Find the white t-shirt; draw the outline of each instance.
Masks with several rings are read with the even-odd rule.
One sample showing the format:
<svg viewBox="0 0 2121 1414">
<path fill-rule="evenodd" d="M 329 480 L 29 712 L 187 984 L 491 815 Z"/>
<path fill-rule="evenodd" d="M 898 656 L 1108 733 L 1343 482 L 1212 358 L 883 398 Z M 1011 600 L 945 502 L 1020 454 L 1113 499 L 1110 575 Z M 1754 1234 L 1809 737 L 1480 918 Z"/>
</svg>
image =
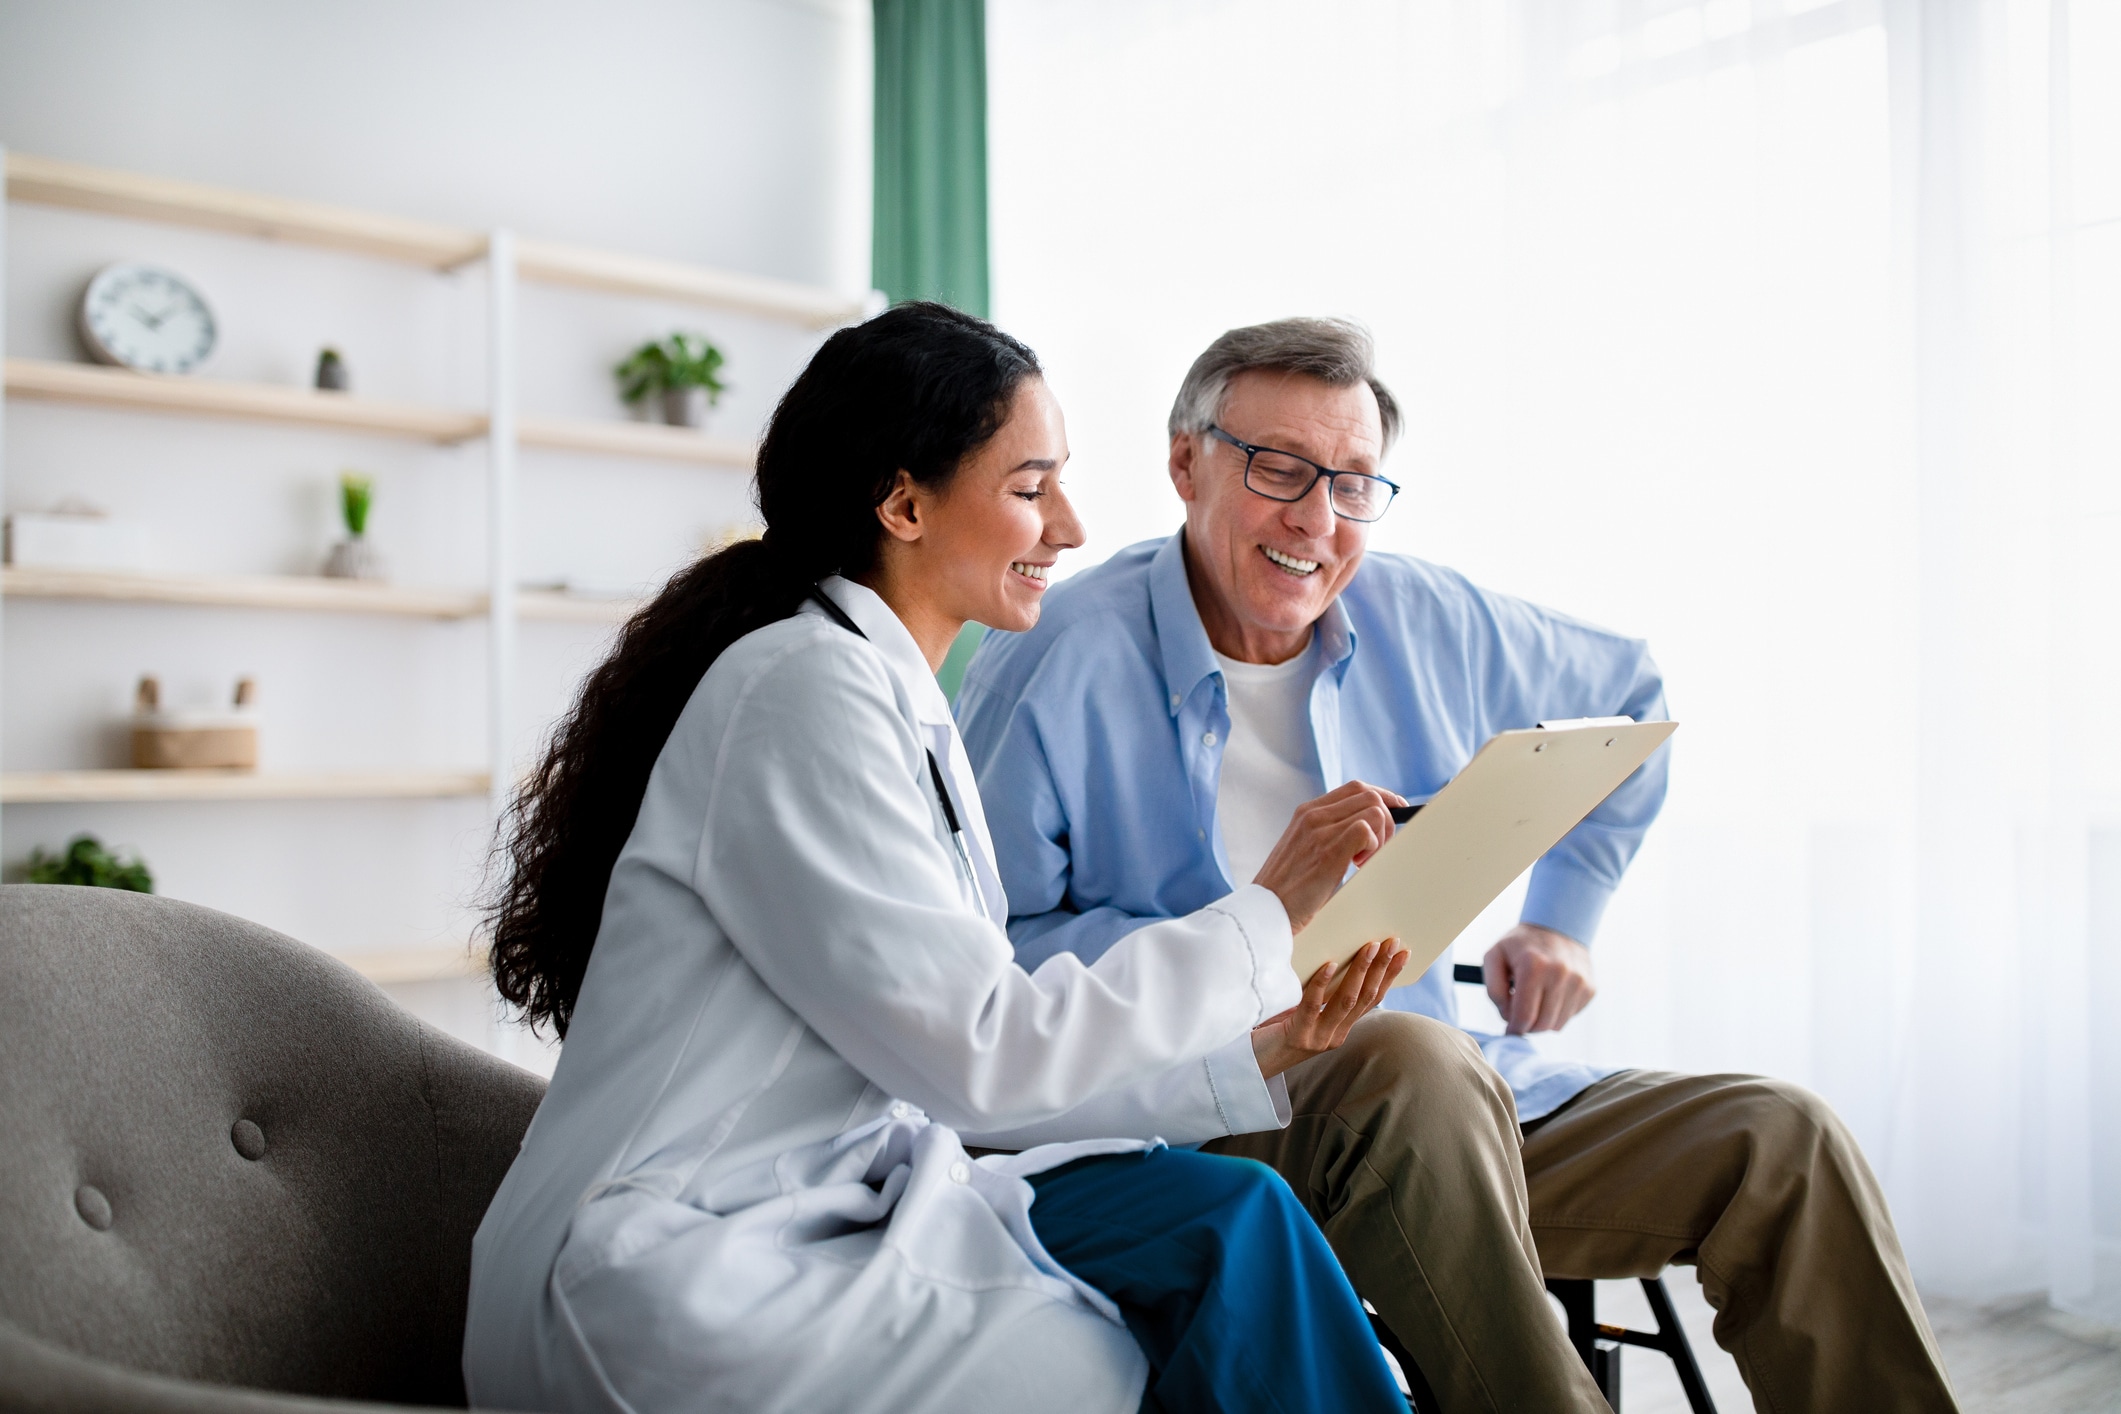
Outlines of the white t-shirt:
<svg viewBox="0 0 2121 1414">
<path fill-rule="evenodd" d="M 1290 823 L 1295 808 L 1324 793 L 1309 717 L 1309 698 L 1316 675 L 1316 634 L 1304 650 L 1285 662 L 1271 665 L 1244 663 L 1216 654 L 1225 682 L 1230 721 L 1217 794 L 1217 816 L 1233 886 L 1250 883 Z"/>
</svg>

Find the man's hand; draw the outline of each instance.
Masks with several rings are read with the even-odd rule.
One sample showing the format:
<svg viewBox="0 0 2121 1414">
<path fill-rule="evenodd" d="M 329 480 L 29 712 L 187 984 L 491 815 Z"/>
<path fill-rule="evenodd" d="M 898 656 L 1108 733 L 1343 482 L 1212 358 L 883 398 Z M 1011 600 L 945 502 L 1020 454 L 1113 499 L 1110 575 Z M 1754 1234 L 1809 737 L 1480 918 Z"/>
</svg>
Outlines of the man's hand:
<svg viewBox="0 0 2121 1414">
<path fill-rule="evenodd" d="M 1297 807 L 1286 830 L 1259 869 L 1254 881 L 1272 890 L 1282 900 L 1293 931 L 1301 931 L 1338 888 L 1350 864 L 1363 864 L 1395 832 L 1389 807 L 1407 803 L 1395 793 L 1352 780 L 1325 795 Z"/>
<path fill-rule="evenodd" d="M 1487 951 L 1483 963 L 1487 990 L 1511 1034 L 1560 1029 L 1594 999 L 1596 991 L 1588 948 L 1560 932 L 1520 922 Z"/>
<path fill-rule="evenodd" d="M 1407 953 L 1394 938 L 1364 945 L 1339 970 L 1331 963 L 1322 964 L 1306 986 L 1302 1000 L 1294 1007 L 1260 1024 L 1250 1034 L 1263 1077 L 1270 1077 L 1344 1043 L 1354 1022 L 1373 1010 L 1407 963 Z"/>
</svg>

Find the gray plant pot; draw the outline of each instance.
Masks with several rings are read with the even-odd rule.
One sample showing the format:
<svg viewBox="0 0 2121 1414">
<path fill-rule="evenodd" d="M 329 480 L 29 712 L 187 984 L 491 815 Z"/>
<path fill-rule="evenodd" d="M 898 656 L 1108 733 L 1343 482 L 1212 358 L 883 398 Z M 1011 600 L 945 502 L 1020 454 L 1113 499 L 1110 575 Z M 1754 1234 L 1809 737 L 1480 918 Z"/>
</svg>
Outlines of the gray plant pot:
<svg viewBox="0 0 2121 1414">
<path fill-rule="evenodd" d="M 373 546 L 363 539 L 350 539 L 337 542 L 332 546 L 323 570 L 324 576 L 359 580 L 381 580 L 384 576 L 383 562 Z"/>
<path fill-rule="evenodd" d="M 671 425 L 699 429 L 706 425 L 711 409 L 708 390 L 702 386 L 665 389 L 661 395 L 664 420 Z"/>
</svg>

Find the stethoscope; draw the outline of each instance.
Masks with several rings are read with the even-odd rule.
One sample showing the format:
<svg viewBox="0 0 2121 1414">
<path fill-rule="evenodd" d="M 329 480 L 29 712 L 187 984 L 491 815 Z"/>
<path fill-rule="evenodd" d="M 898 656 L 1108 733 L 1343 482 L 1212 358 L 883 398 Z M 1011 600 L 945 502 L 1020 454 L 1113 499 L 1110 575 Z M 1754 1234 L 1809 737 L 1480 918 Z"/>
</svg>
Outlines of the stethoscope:
<svg viewBox="0 0 2121 1414">
<path fill-rule="evenodd" d="M 961 867 L 975 894 L 979 893 L 977 878 L 965 840 L 963 830 L 938 760 L 932 749 L 925 749 L 930 775 Z M 868 636 L 851 617 L 824 592 L 821 586 L 813 586 L 809 594 L 836 623 L 868 642 Z"/>
</svg>

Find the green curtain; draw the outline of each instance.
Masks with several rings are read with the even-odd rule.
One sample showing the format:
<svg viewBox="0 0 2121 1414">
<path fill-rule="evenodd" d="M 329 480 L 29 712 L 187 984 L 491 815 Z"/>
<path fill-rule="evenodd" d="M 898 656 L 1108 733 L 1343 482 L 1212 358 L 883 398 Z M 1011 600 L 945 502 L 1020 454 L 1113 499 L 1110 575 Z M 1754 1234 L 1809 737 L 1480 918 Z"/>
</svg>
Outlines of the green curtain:
<svg viewBox="0 0 2121 1414">
<path fill-rule="evenodd" d="M 984 0 L 874 0 L 875 105 L 872 281 L 891 301 L 935 299 L 984 318 L 989 312 Z M 982 625 L 967 624 L 937 675 L 945 694 L 953 703 L 966 668 L 985 631 Z"/>
<path fill-rule="evenodd" d="M 922 298 L 939 300 L 984 318 L 989 310 L 984 0 L 874 0 L 875 91 L 873 281 L 893 302 Z"/>
</svg>

